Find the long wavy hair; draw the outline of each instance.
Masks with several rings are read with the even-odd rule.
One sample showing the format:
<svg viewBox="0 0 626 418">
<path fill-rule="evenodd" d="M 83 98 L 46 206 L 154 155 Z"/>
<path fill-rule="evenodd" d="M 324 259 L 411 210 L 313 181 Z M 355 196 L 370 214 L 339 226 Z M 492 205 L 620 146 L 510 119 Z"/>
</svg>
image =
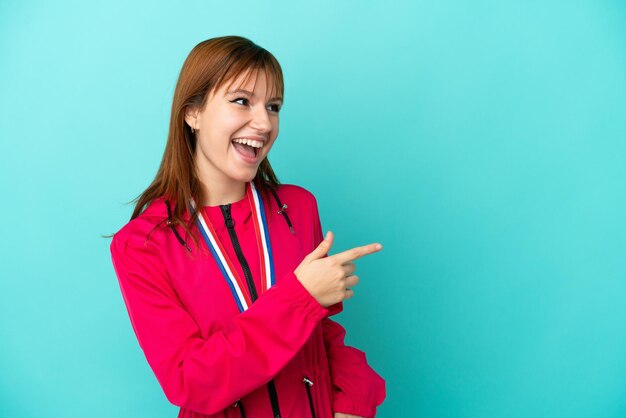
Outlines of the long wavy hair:
<svg viewBox="0 0 626 418">
<path fill-rule="evenodd" d="M 196 138 L 190 127 L 185 121 L 185 111 L 189 108 L 203 108 L 211 91 L 231 82 L 247 71 L 263 70 L 267 79 L 271 82 L 273 96 L 284 97 L 284 84 L 282 70 L 276 58 L 269 52 L 246 38 L 238 36 L 224 36 L 209 39 L 199 43 L 191 51 L 184 62 L 176 85 L 172 106 L 168 137 L 161 163 L 154 179 L 147 189 L 130 202 L 135 202 L 135 207 L 130 220 L 137 218 L 156 198 L 165 197 L 172 206 L 170 222 L 175 225 L 181 225 L 197 246 L 196 237 L 191 232 L 192 225 L 196 223 L 199 211 L 194 211 L 187 224 L 183 219 L 191 197 L 197 202 L 206 201 L 193 159 L 196 147 Z M 253 181 L 259 190 L 267 196 L 268 189 L 277 187 L 280 183 L 271 166 L 269 161 L 266 157 L 261 163 Z"/>
</svg>

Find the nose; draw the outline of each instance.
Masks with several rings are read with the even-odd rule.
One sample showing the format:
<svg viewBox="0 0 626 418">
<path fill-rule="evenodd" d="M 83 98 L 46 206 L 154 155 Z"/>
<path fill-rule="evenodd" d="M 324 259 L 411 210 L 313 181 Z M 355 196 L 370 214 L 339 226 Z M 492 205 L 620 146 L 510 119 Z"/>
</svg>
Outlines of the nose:
<svg viewBox="0 0 626 418">
<path fill-rule="evenodd" d="M 269 117 L 267 109 L 262 106 L 257 106 L 257 108 L 253 111 L 252 115 L 252 119 L 250 125 L 255 129 L 261 132 L 269 132 L 272 130 L 273 126 L 272 122 Z"/>
</svg>

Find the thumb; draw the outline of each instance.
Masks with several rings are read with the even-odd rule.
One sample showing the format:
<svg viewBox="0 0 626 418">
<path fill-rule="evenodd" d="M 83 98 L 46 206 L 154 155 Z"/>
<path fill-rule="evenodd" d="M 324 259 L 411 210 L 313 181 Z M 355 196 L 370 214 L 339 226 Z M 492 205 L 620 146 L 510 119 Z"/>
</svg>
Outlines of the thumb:
<svg viewBox="0 0 626 418">
<path fill-rule="evenodd" d="M 327 254 L 331 247 L 333 243 L 334 239 L 334 234 L 330 231 L 328 231 L 323 241 L 306 257 L 312 260 L 318 259 L 323 257 Z"/>
</svg>

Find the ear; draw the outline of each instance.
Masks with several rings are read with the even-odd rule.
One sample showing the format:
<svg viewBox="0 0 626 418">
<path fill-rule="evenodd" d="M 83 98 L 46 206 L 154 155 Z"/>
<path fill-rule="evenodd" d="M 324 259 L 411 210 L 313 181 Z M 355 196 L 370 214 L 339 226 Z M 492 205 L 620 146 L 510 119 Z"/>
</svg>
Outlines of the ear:
<svg viewBox="0 0 626 418">
<path fill-rule="evenodd" d="M 194 107 L 188 106 L 185 111 L 185 122 L 191 127 L 195 129 L 197 129 L 197 127 L 198 109 Z"/>
</svg>

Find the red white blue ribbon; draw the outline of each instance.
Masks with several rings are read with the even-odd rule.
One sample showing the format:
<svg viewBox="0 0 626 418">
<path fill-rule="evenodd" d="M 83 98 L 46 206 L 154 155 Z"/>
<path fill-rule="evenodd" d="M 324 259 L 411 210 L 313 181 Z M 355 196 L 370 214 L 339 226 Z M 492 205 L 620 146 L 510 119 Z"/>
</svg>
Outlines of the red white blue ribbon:
<svg viewBox="0 0 626 418">
<path fill-rule="evenodd" d="M 247 310 L 252 303 L 250 295 L 246 288 L 246 282 L 238 275 L 233 263 L 229 258 L 212 225 L 209 218 L 202 209 L 198 217 L 198 227 L 207 245 L 231 290 L 240 312 Z M 263 201 L 253 182 L 247 182 L 246 187 L 246 194 L 253 216 L 253 223 L 259 256 L 262 282 L 261 294 L 275 284 L 275 273 L 268 227 L 264 209 Z M 191 199 L 192 210 L 196 209 L 195 201 Z"/>
</svg>

